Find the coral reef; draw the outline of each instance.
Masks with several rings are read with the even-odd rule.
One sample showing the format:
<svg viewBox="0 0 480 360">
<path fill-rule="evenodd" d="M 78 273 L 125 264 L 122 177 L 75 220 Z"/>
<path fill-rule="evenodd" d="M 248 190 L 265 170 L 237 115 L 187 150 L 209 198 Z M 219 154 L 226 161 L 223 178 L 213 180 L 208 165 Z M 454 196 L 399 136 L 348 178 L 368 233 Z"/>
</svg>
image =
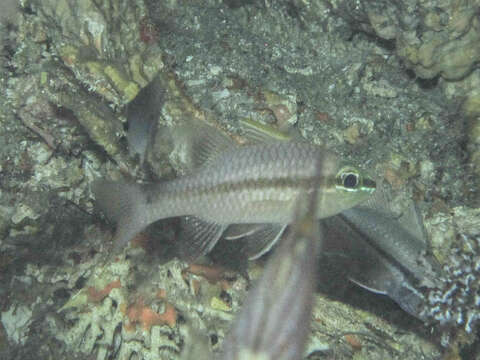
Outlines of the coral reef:
<svg viewBox="0 0 480 360">
<path fill-rule="evenodd" d="M 401 65 L 410 69 L 414 77 L 419 79 L 419 83 L 426 87 L 438 86 L 456 105 L 457 121 L 467 121 L 470 128 L 469 148 L 470 158 L 478 176 L 480 169 L 478 138 L 479 110 L 478 102 L 480 87 L 478 65 L 480 58 L 480 49 L 477 45 L 480 40 L 480 21 L 478 17 L 480 6 L 478 2 L 473 0 L 463 1 L 448 0 L 444 1 L 429 0 L 425 1 L 411 0 L 402 2 L 401 6 L 394 0 L 386 0 L 371 2 L 331 1 L 321 2 L 296 0 L 293 1 L 301 18 L 306 22 L 314 21 L 328 28 L 334 27 L 346 37 L 357 39 L 363 35 L 372 36 L 382 43 L 386 47 L 392 49 L 392 53 L 401 61 Z M 325 11 L 344 21 L 334 21 L 325 18 Z M 395 95 L 395 88 L 389 88 L 388 83 L 385 91 Z"/>
<path fill-rule="evenodd" d="M 142 2 L 114 1 L 86 1 L 82 2 L 65 0 L 64 1 L 40 2 L 32 1 L 25 4 L 42 15 L 38 17 L 37 26 L 42 28 L 52 45 L 51 54 L 59 62 L 49 67 L 52 72 L 48 77 L 57 81 L 47 81 L 44 89 L 48 91 L 50 101 L 61 107 L 68 108 L 87 131 L 91 138 L 104 148 L 107 153 L 126 167 L 129 163 L 122 149 L 118 147 L 118 142 L 123 133 L 122 122 L 118 120 L 120 112 L 115 110 L 132 100 L 138 93 L 141 87 L 145 86 L 163 66 L 160 50 L 156 47 L 141 40 L 142 32 L 142 19 L 146 18 Z M 97 95 L 109 106 L 95 106 Z M 117 61 L 120 56 L 122 61 Z"/>
<path fill-rule="evenodd" d="M 480 313 L 479 309 L 480 303 L 479 287 L 480 269 L 480 238 L 470 238 L 464 234 L 460 234 L 460 247 L 455 249 L 448 259 L 448 263 L 444 266 L 445 276 L 440 279 L 443 283 L 441 288 L 433 290 L 428 293 L 428 301 L 429 305 L 428 316 L 440 322 L 441 325 L 452 323 L 464 326 L 466 333 L 471 333 L 479 327 L 477 323 L 480 318 Z"/>
<path fill-rule="evenodd" d="M 477 36 L 476 2 L 441 2 L 437 14 L 432 2 L 408 1 L 403 8 L 392 1 L 360 3 L 367 8 L 350 9 L 346 1 L 228 1 L 22 0 L 14 24 L 5 32 L 0 84 L 0 128 L 0 357 L 15 360 L 36 358 L 103 359 L 178 359 L 194 328 L 207 335 L 207 346 L 217 352 L 249 288 L 247 278 L 256 278 L 263 268 L 261 259 L 238 272 L 224 269 L 230 263 L 223 252 L 215 256 L 223 264 L 187 264 L 166 255 L 175 238 L 175 222 L 162 222 L 132 246 L 120 254 L 112 252 L 110 230 L 94 210 L 89 184 L 99 177 L 155 180 L 159 177 L 183 171 L 182 149 L 174 153 L 158 130 L 148 145 L 144 169 L 130 157 L 124 140 L 127 104 L 158 74 L 159 86 L 165 90 L 164 102 L 149 112 L 159 113 L 158 128 L 177 125 L 186 119 L 206 121 L 227 130 L 241 141 L 239 122 L 247 118 L 283 129 L 292 125 L 309 141 L 329 147 L 347 160 L 357 162 L 383 178 L 405 197 L 414 197 L 426 219 L 434 253 L 445 267 L 444 287 L 432 291 L 426 311 L 432 319 L 432 327 L 440 320 L 446 328 L 444 341 L 467 353 L 478 344 L 475 316 L 478 281 L 467 274 L 468 267 L 477 272 L 478 209 L 476 165 L 479 160 L 478 103 L 479 72 L 473 67 L 479 56 L 471 45 L 471 60 L 462 58 L 462 49 Z M 325 291 L 315 296 L 312 330 L 305 355 L 343 359 L 366 358 L 436 359 L 444 351 L 430 334 L 431 327 L 407 317 L 394 303 L 346 284 L 343 279 L 331 278 L 325 283 L 341 294 Z M 418 77 L 437 77 L 428 81 L 416 80 L 403 69 L 406 63 Z M 412 19 L 405 30 L 398 22 Z"/>
<path fill-rule="evenodd" d="M 70 324 L 67 328 L 55 315 L 47 317 L 52 335 L 68 344 L 77 344 L 77 352 L 86 355 L 96 354 L 96 359 L 105 359 L 114 354 L 123 360 L 129 358 L 134 354 L 142 354 L 144 359 L 164 358 L 173 359 L 179 351 L 178 347 L 170 338 L 174 332 L 177 317 L 175 307 L 167 300 L 168 296 L 164 291 L 159 293 L 164 295 L 150 300 L 148 305 L 142 295 L 137 293 L 129 294 L 128 287 L 133 279 L 128 276 L 131 265 L 131 261 L 120 261 L 103 268 L 96 268 L 89 281 L 60 310 Z M 155 310 L 160 305 L 164 307 L 164 311 Z M 64 331 L 58 331 L 59 326 L 64 327 Z M 117 279 L 111 280 L 117 277 L 122 278 L 124 283 Z M 162 277 L 167 274 L 163 272 Z"/>
<path fill-rule="evenodd" d="M 433 230 L 434 251 L 438 252 L 438 257 L 442 259 L 443 267 L 443 274 L 440 278 L 440 285 L 425 292 L 426 302 L 423 311 L 423 316 L 433 324 L 439 324 L 443 335 L 442 342 L 445 346 L 450 343 L 459 342 L 474 342 L 480 326 L 480 211 L 460 207 L 454 209 L 452 216 L 440 212 L 429 221 Z"/>
<path fill-rule="evenodd" d="M 367 33 L 374 34 L 382 39 L 395 42 L 396 53 L 419 77 L 429 79 L 439 75 L 448 80 L 456 80 L 466 76 L 473 70 L 480 57 L 480 51 L 476 45 L 480 39 L 478 14 L 479 4 L 475 1 L 421 1 L 413 0 L 404 2 L 400 7 L 395 1 L 386 0 L 373 3 L 353 3 L 346 1 L 328 2 L 333 12 L 345 18 L 354 27 Z"/>
</svg>

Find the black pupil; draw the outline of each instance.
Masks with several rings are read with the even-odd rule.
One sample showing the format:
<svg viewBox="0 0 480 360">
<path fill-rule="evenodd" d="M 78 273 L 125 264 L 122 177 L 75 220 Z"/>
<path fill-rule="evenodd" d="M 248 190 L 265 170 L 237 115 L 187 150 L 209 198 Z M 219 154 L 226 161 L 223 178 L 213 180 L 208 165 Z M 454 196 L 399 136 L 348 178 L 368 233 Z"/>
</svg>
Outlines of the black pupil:
<svg viewBox="0 0 480 360">
<path fill-rule="evenodd" d="M 357 184 L 357 176 L 353 174 L 349 174 L 347 175 L 346 175 L 343 181 L 343 185 L 347 188 L 355 188 Z"/>
</svg>

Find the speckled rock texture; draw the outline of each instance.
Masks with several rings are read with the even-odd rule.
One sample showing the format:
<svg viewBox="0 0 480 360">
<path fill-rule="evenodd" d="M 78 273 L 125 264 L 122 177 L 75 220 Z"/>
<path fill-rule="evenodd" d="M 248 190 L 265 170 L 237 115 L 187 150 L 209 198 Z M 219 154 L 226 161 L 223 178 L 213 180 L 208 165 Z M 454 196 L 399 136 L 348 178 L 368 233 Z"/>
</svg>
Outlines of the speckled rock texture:
<svg viewBox="0 0 480 360">
<path fill-rule="evenodd" d="M 478 144 L 478 132 L 480 112 L 479 102 L 480 90 L 478 65 L 480 57 L 480 21 L 478 16 L 480 5 L 478 1 L 435 0 L 425 1 L 409 0 L 400 2 L 396 1 L 309 1 L 299 0 L 294 2 L 303 17 L 309 21 L 317 21 L 325 24 L 323 15 L 325 7 L 332 13 L 344 20 L 348 26 L 339 25 L 345 37 L 354 38 L 359 33 L 371 35 L 391 49 L 401 62 L 401 66 L 411 70 L 413 76 L 425 80 L 424 85 L 434 84 L 441 88 L 446 96 L 458 104 L 458 108 L 467 119 L 471 136 L 468 140 L 468 147 L 477 176 L 480 172 L 480 148 Z"/>
<path fill-rule="evenodd" d="M 248 278 L 257 278 L 265 261 L 235 264 L 218 251 L 199 265 L 186 264 L 172 255 L 176 237 L 176 219 L 164 221 L 135 239 L 129 248 L 114 252 L 111 244 L 112 228 L 95 210 L 90 185 L 95 178 L 153 181 L 185 171 L 181 150 L 173 150 L 161 130 L 189 121 L 206 121 L 242 141 L 241 119 L 249 118 L 289 132 L 292 128 L 308 141 L 325 146 L 376 175 L 401 197 L 414 198 L 422 212 L 434 254 L 446 269 L 445 287 L 431 293 L 431 301 L 425 309 L 432 321 L 426 324 L 410 317 L 385 297 L 365 292 L 342 278 L 330 278 L 328 289 L 318 293 L 312 319 L 312 333 L 304 358 L 369 359 L 438 359 L 443 353 L 451 359 L 472 358 L 479 353 L 478 319 L 467 324 L 467 314 L 480 312 L 472 291 L 478 295 L 478 223 L 480 160 L 480 127 L 479 22 L 477 1 L 269 1 L 203 0 L 188 1 L 118 0 L 21 0 L 6 18 L 1 16 L 0 131 L 0 359 L 179 359 L 183 350 L 199 337 L 217 352 L 250 286 Z M 143 167 L 128 148 L 128 104 L 152 80 L 165 91 L 162 101 L 147 113 L 158 113 L 147 147 Z M 459 291 L 450 298 L 456 307 L 448 316 L 448 295 L 438 311 L 434 309 L 453 284 L 469 284 L 468 300 Z M 473 280 L 467 280 L 465 266 L 475 269 Z M 455 313 L 455 322 L 443 319 Z"/>
<path fill-rule="evenodd" d="M 462 1 L 451 0 L 429 1 L 408 0 L 401 3 L 392 0 L 369 2 L 355 1 L 326 1 L 334 12 L 348 21 L 354 28 L 377 36 L 381 39 L 393 42 L 398 56 L 404 61 L 406 66 L 412 69 L 418 77 L 429 79 L 438 75 L 449 80 L 458 80 L 470 74 L 480 59 L 480 48 L 478 44 L 480 37 L 478 13 L 480 5 L 476 0 Z M 297 1 L 307 7 L 313 7 L 316 1 Z"/>
</svg>

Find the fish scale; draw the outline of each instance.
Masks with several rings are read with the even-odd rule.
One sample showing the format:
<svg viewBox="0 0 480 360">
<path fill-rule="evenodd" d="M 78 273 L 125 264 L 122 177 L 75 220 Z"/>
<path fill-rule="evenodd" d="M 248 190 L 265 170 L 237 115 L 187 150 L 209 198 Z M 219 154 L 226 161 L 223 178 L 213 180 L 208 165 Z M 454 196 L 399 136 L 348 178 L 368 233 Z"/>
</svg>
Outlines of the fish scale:
<svg viewBox="0 0 480 360">
<path fill-rule="evenodd" d="M 172 181 L 152 189 L 157 196 L 150 205 L 150 212 L 156 219 L 187 215 L 198 215 L 202 210 L 202 218 L 224 224 L 235 222 L 270 222 L 283 223 L 291 219 L 291 211 L 297 195 L 314 181 L 315 173 L 315 160 L 324 155 L 324 163 L 325 176 L 334 178 L 336 174 L 337 157 L 314 145 L 294 143 L 282 143 L 269 145 L 258 145 L 235 149 L 219 156 L 215 162 L 193 174 Z M 268 206 L 262 206 L 261 202 L 283 202 L 285 207 L 279 208 L 274 213 L 268 212 L 262 213 L 261 209 L 269 210 Z"/>
</svg>

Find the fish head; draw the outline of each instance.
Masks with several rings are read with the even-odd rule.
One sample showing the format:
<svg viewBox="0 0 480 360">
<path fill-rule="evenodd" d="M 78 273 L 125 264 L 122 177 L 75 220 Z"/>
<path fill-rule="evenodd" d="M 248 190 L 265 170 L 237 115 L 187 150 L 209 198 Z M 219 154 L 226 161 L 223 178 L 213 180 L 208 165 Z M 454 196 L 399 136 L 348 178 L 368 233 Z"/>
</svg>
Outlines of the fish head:
<svg viewBox="0 0 480 360">
<path fill-rule="evenodd" d="M 322 206 L 318 206 L 321 212 L 318 217 L 322 218 L 334 215 L 344 210 L 348 209 L 357 205 L 368 199 L 376 190 L 376 181 L 364 171 L 354 166 L 348 165 L 346 166 L 341 166 L 334 176 L 330 180 L 327 192 L 321 201 Z"/>
</svg>

